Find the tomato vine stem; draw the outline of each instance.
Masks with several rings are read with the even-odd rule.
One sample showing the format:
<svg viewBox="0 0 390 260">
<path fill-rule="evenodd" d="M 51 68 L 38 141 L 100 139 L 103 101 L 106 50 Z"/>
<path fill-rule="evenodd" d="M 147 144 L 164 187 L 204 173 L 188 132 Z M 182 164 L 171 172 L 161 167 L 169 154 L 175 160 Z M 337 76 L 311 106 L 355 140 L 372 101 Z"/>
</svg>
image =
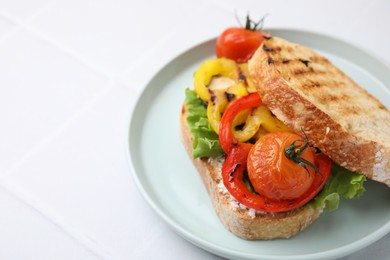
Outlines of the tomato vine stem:
<svg viewBox="0 0 390 260">
<path fill-rule="evenodd" d="M 259 20 L 257 22 L 251 19 L 249 13 L 246 15 L 245 26 L 243 26 L 240 20 L 236 11 L 235 12 L 235 17 L 240 27 L 247 29 L 245 30 L 256 31 L 260 31 L 263 29 L 265 18 L 269 15 L 267 14 L 265 15 Z"/>
<path fill-rule="evenodd" d="M 312 163 L 301 157 L 302 153 L 309 147 L 309 143 L 311 142 L 308 138 L 305 132 L 302 130 L 303 133 L 305 137 L 305 139 L 300 140 L 296 140 L 289 146 L 284 149 L 284 153 L 287 158 L 297 164 L 304 168 L 310 176 L 310 172 L 307 166 L 308 166 L 315 170 L 315 172 L 322 176 L 322 175 L 318 168 Z"/>
</svg>

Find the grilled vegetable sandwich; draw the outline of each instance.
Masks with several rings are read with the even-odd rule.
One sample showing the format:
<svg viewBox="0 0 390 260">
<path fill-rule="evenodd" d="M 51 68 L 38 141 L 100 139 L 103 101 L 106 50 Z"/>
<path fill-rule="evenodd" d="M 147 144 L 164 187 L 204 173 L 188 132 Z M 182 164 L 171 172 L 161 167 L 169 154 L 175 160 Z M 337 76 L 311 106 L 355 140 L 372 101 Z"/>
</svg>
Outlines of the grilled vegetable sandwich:
<svg viewBox="0 0 390 260">
<path fill-rule="evenodd" d="M 325 209 L 331 211 L 337 209 L 341 198 L 353 199 L 362 196 L 365 190 L 363 184 L 368 178 L 390 186 L 390 113 L 388 109 L 324 57 L 301 45 L 268 34 L 258 29 L 262 22 L 254 23 L 248 18 L 245 28 L 235 27 L 227 29 L 217 40 L 216 57 L 205 61 L 194 74 L 194 89 L 186 89 L 186 96 L 181 112 L 181 131 L 183 143 L 202 179 L 217 215 L 226 228 L 239 237 L 250 240 L 261 239 L 288 238 L 300 232 L 312 224 Z"/>
</svg>

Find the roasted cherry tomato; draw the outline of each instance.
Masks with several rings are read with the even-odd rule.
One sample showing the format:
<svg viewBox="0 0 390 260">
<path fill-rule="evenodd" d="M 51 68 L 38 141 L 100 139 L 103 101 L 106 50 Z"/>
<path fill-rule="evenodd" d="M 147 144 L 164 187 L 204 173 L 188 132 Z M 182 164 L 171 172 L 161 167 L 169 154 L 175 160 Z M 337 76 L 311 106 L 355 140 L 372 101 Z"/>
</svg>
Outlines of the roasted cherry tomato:
<svg viewBox="0 0 390 260">
<path fill-rule="evenodd" d="M 248 176 L 255 191 L 270 199 L 278 200 L 295 199 L 300 197 L 309 189 L 313 182 L 316 174 L 315 170 L 307 164 L 305 168 L 285 156 L 284 149 L 296 141 L 302 139 L 299 135 L 293 133 L 283 132 L 274 132 L 265 135 L 256 142 L 249 153 L 247 162 L 248 172 Z M 299 157 L 314 165 L 315 156 L 313 150 L 308 146 Z"/>
<path fill-rule="evenodd" d="M 264 39 L 263 33 L 260 30 L 263 23 L 263 19 L 256 23 L 250 20 L 249 16 L 247 16 L 246 27 L 232 27 L 227 29 L 218 37 L 216 47 L 216 54 L 219 58 L 223 57 L 228 58 L 234 60 L 239 63 L 243 63 L 248 61 L 252 56 L 259 46 L 260 46 Z"/>
<path fill-rule="evenodd" d="M 250 143 L 243 143 L 235 139 L 232 131 L 233 121 L 237 114 L 246 109 L 252 108 L 261 105 L 262 101 L 257 93 L 253 93 L 236 100 L 227 108 L 222 117 L 219 132 L 219 140 L 223 149 L 226 154 L 226 158 L 222 168 L 222 179 L 225 186 L 232 196 L 240 203 L 252 209 L 269 212 L 283 212 L 292 210 L 304 205 L 320 192 L 330 175 L 332 163 L 330 159 L 322 153 L 305 152 L 310 149 L 308 139 L 295 136 L 288 138 L 281 138 L 281 143 L 277 145 L 277 149 L 273 150 L 272 145 L 268 144 L 263 146 L 269 151 L 270 160 L 264 160 L 270 162 L 271 171 L 272 173 L 276 164 L 272 158 L 280 156 L 284 156 L 287 158 L 282 159 L 280 165 L 290 167 L 292 172 L 279 171 L 287 174 L 282 181 L 275 181 L 271 186 L 269 182 L 280 174 L 273 174 L 266 176 L 265 180 L 271 188 L 266 188 L 261 191 L 256 191 L 262 184 L 257 183 L 259 180 L 252 176 L 252 179 L 255 184 L 255 192 L 251 191 L 244 181 L 245 172 L 250 164 L 252 174 L 257 172 L 256 163 L 252 162 L 255 158 L 250 158 L 248 163 L 248 155 L 258 149 Z M 288 185 L 298 188 L 299 191 L 285 192 Z M 288 183 L 296 174 L 297 169 L 299 174 L 298 180 L 294 180 L 292 184 Z M 277 186 L 281 186 L 283 195 L 273 189 Z M 286 159 L 292 161 L 287 163 Z M 289 164 L 294 162 L 296 165 Z M 303 168 L 298 170 L 299 167 Z"/>
</svg>

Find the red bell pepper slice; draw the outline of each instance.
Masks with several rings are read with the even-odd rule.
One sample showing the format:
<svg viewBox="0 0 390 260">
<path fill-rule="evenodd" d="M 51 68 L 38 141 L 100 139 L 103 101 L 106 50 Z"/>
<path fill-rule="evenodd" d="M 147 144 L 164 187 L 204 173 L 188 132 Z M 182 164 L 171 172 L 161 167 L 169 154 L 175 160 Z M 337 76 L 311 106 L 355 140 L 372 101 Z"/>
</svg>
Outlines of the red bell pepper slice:
<svg viewBox="0 0 390 260">
<path fill-rule="evenodd" d="M 227 155 L 233 147 L 239 143 L 234 137 L 232 126 L 233 121 L 237 114 L 243 110 L 253 108 L 261 105 L 262 101 L 258 93 L 252 93 L 242 97 L 233 102 L 227 109 L 224 113 L 221 119 L 220 125 L 219 136 L 219 140 L 221 144 L 222 148 Z"/>
</svg>

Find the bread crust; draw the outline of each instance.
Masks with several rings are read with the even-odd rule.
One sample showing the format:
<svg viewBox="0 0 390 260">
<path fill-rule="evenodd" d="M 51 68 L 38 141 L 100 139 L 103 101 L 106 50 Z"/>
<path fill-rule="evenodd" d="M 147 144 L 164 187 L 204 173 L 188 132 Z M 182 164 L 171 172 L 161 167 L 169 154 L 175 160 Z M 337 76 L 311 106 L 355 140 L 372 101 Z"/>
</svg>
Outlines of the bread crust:
<svg viewBox="0 0 390 260">
<path fill-rule="evenodd" d="M 338 164 L 350 170 L 364 174 L 370 179 L 390 185 L 390 113 L 383 105 L 325 58 L 306 47 L 275 37 L 265 40 L 255 53 L 250 61 L 248 66 L 251 76 L 264 103 L 276 116 L 297 133 L 304 131 L 313 144 Z"/>
<path fill-rule="evenodd" d="M 288 238 L 302 231 L 314 222 L 319 216 L 324 209 L 315 209 L 308 205 L 299 208 L 288 212 L 278 213 L 274 213 L 258 212 L 241 205 L 231 196 L 223 185 L 221 178 L 221 166 L 223 162 L 223 157 L 211 158 L 192 158 L 192 137 L 186 119 L 186 107 L 183 103 L 180 122 L 181 128 L 181 138 L 189 157 L 192 161 L 200 175 L 213 205 L 217 216 L 226 228 L 238 237 L 248 240 L 266 240 L 278 238 Z"/>
</svg>

